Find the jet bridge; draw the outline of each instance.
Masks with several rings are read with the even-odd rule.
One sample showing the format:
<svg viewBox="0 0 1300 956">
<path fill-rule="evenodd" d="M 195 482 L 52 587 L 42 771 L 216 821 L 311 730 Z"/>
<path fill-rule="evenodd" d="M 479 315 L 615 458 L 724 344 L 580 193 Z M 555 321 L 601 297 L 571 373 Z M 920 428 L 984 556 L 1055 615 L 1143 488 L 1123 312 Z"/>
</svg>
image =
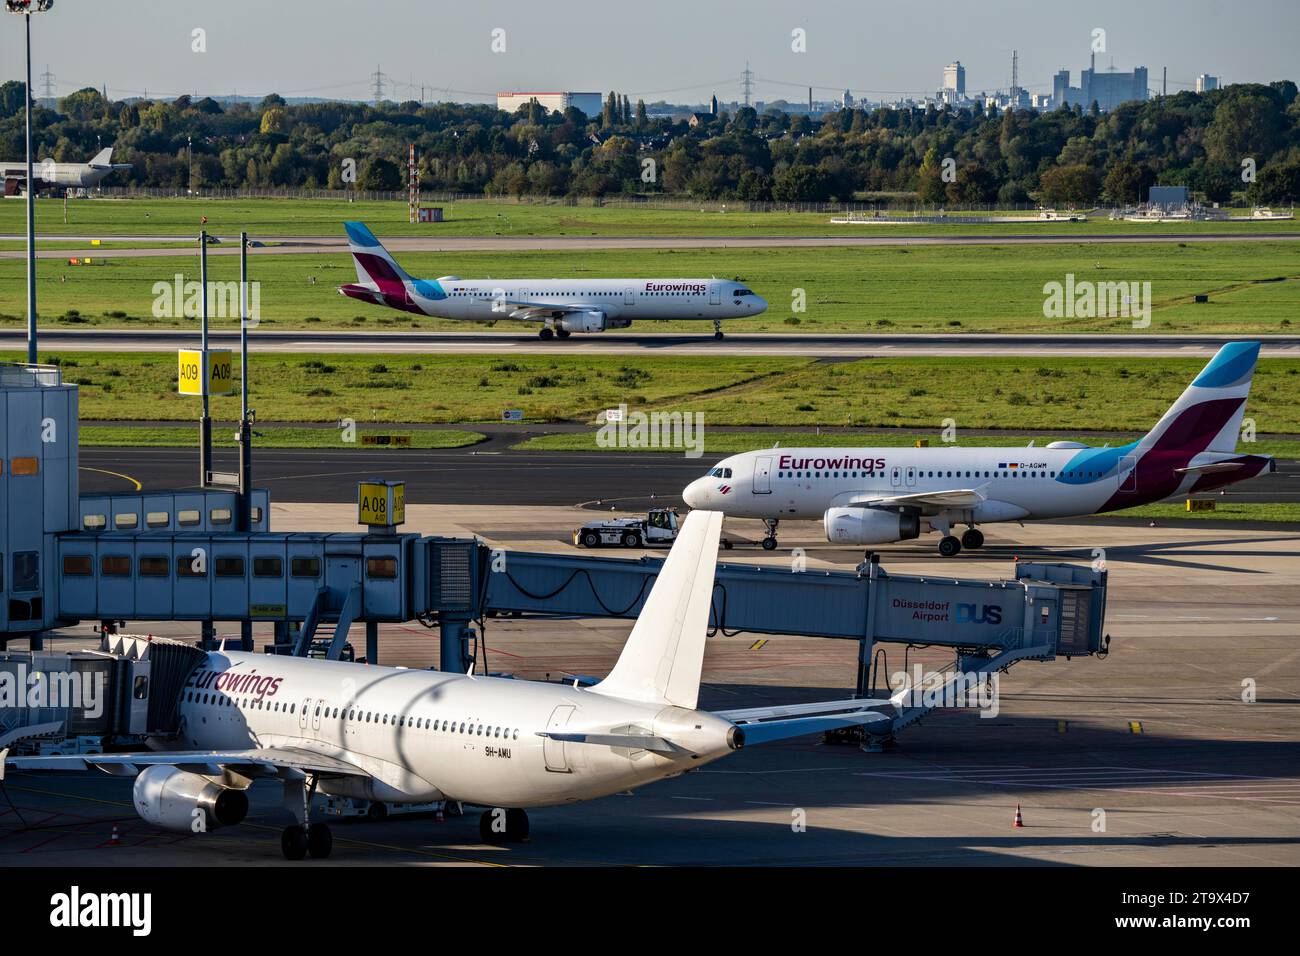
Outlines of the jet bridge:
<svg viewBox="0 0 1300 956">
<path fill-rule="evenodd" d="M 856 640 L 861 647 L 856 687 L 860 696 L 867 695 L 868 667 L 875 643 L 919 644 L 952 647 L 970 664 L 1002 658 L 1047 660 L 1104 653 L 1108 639 L 1104 635 L 1107 571 L 1078 565 L 1016 562 L 1012 578 L 992 581 L 889 574 L 873 556 L 854 570 L 794 570 L 782 566 L 720 563 L 717 567 L 710 623 L 713 632 L 800 635 Z M 486 588 L 485 608 L 497 613 L 636 618 L 663 561 L 655 556 L 634 560 L 520 552 L 493 552 Z"/>
</svg>

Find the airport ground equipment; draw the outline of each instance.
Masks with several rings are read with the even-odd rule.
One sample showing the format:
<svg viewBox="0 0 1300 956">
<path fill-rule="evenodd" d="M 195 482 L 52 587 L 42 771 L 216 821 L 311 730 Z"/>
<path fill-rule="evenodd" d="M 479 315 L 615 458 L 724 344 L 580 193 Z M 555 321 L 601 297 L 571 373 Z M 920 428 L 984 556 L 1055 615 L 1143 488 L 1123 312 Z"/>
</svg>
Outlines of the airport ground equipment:
<svg viewBox="0 0 1300 956">
<path fill-rule="evenodd" d="M 586 523 L 573 531 L 572 539 L 575 546 L 593 548 L 608 545 L 636 548 L 646 545 L 671 544 L 676 538 L 680 527 L 676 512 L 670 509 L 651 509 L 645 517 L 625 517 L 601 519 Z"/>
<path fill-rule="evenodd" d="M 138 742 L 149 736 L 169 736 L 177 731 L 177 705 L 184 682 L 203 656 L 193 645 L 168 639 L 104 633 L 99 649 L 67 653 L 25 652 L 0 652 L 0 750 L 10 746 L 16 753 L 50 754 L 99 751 L 90 741 Z"/>
<path fill-rule="evenodd" d="M 274 653 L 341 659 L 346 654 L 352 624 L 365 625 L 367 661 L 378 661 L 378 625 L 416 621 L 440 633 L 440 669 L 462 673 L 487 666 L 479 641 L 486 621 L 495 615 L 633 618 L 640 610 L 663 561 L 652 555 L 633 560 L 580 553 L 536 553 L 490 548 L 480 540 L 397 533 L 399 483 L 382 482 L 387 519 L 364 533 L 276 532 L 270 528 L 268 493 L 249 488 L 248 530 L 240 529 L 238 492 L 221 488 L 78 496 L 76 387 L 62 384 L 57 366 L 0 366 L 0 491 L 6 508 L 0 534 L 0 652 L 17 637 L 39 653 L 43 631 L 89 620 L 108 636 L 130 621 L 194 621 L 202 627 L 203 647 L 214 648 L 214 621 L 240 623 L 243 649 L 250 650 L 253 623 L 274 624 Z M 872 695 L 870 665 L 878 643 L 951 647 L 959 671 L 989 674 L 1018 662 L 1103 653 L 1106 572 L 1074 565 L 1018 563 L 1011 578 L 996 581 L 888 574 L 873 558 L 853 570 L 805 570 L 797 566 L 722 564 L 717 568 L 710 620 L 712 632 L 801 635 L 856 640 L 860 647 L 853 708 Z M 166 733 L 176 688 L 152 676 L 146 733 Z M 930 708 L 901 699 L 873 701 L 895 730 L 915 721 Z M 103 652 L 156 664 L 160 654 L 174 660 L 182 652 L 122 643 Z"/>
</svg>

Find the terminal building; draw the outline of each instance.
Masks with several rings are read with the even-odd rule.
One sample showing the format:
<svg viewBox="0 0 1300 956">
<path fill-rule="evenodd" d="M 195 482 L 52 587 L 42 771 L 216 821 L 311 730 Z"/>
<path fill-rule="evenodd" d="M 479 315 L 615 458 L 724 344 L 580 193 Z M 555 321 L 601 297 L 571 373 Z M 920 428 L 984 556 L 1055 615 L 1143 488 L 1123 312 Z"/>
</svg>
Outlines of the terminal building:
<svg viewBox="0 0 1300 956">
<path fill-rule="evenodd" d="M 605 100 L 600 92 L 497 92 L 497 108 L 508 113 L 513 113 L 533 100 L 549 113 L 554 112 L 562 113 L 570 107 L 576 108 L 590 118 L 600 116 Z"/>
<path fill-rule="evenodd" d="M 1102 112 L 1113 110 L 1123 103 L 1148 100 L 1148 71 L 1146 67 L 1137 67 L 1132 72 L 1096 71 L 1095 55 L 1089 68 L 1081 72 L 1080 85 L 1076 87 L 1070 85 L 1070 70 L 1061 70 L 1054 76 L 1052 103 L 1054 107 L 1079 105 L 1087 110 L 1095 100 Z"/>
</svg>

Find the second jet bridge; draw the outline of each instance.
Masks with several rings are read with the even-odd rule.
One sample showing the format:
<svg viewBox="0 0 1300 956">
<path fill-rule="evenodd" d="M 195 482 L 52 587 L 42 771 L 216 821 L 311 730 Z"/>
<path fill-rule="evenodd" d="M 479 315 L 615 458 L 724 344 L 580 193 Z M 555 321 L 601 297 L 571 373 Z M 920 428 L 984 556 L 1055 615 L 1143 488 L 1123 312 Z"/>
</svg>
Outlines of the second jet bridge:
<svg viewBox="0 0 1300 956">
<path fill-rule="evenodd" d="M 716 573 L 710 626 L 724 630 L 978 648 L 1041 647 L 1051 656 L 1085 655 L 1102 649 L 1106 572 L 1073 565 L 1017 563 L 1013 579 L 990 581 L 889 574 L 873 561 L 855 571 L 809 570 L 798 572 L 778 566 L 719 563 Z M 494 552 L 487 575 L 485 607 L 490 611 L 589 617 L 636 617 L 663 562 L 655 556 L 634 560 L 525 552 Z"/>
</svg>

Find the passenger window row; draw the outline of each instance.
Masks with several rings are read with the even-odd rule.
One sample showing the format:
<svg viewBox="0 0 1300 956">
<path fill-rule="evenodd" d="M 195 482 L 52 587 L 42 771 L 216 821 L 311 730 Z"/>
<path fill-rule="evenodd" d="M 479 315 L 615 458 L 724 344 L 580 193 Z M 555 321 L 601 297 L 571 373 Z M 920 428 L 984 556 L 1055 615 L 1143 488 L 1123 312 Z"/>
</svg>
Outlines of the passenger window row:
<svg viewBox="0 0 1300 956">
<path fill-rule="evenodd" d="M 317 703 L 309 716 L 333 720 L 341 718 L 349 722 L 372 724 L 424 731 L 511 740 L 518 740 L 519 729 L 479 723 L 472 721 L 459 721 L 437 718 L 404 716 L 360 709 L 355 707 L 345 708 Z M 236 699 L 223 694 L 190 690 L 186 692 L 184 701 L 202 706 L 221 707 L 237 706 L 242 709 L 271 711 L 296 715 L 296 704 L 253 698 Z"/>
<path fill-rule="evenodd" d="M 1042 478 L 1057 478 L 1057 471 L 1024 470 L 991 471 L 959 471 L 916 471 L 912 477 L 927 478 L 943 477 L 956 478 L 1017 478 L 1021 477 Z M 777 478 L 802 478 L 825 479 L 856 478 L 886 478 L 886 472 L 830 471 L 778 471 Z M 1063 477 L 1102 477 L 1102 472 L 1070 471 L 1061 473 Z"/>
</svg>

